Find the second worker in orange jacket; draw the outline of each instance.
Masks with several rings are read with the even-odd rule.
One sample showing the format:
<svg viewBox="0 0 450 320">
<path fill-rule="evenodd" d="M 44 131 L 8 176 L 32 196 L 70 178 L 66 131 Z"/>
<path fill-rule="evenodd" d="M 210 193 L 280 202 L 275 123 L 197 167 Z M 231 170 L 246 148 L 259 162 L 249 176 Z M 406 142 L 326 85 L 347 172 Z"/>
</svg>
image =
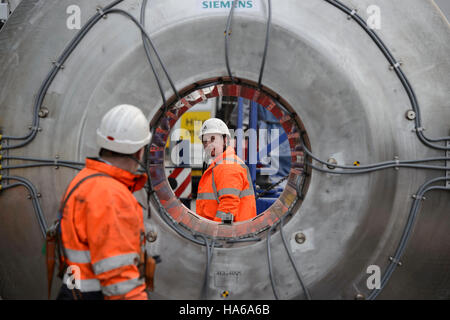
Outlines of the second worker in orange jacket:
<svg viewBox="0 0 450 320">
<path fill-rule="evenodd" d="M 235 153 L 233 147 L 228 146 L 231 136 L 225 123 L 221 120 L 216 118 L 212 118 L 203 123 L 200 133 L 200 138 L 205 149 L 206 157 L 212 160 L 199 182 L 196 205 L 196 212 L 201 216 L 219 222 L 227 223 L 243 221 L 251 219 L 256 216 L 256 205 L 253 186 L 249 171 L 245 164 Z"/>
</svg>

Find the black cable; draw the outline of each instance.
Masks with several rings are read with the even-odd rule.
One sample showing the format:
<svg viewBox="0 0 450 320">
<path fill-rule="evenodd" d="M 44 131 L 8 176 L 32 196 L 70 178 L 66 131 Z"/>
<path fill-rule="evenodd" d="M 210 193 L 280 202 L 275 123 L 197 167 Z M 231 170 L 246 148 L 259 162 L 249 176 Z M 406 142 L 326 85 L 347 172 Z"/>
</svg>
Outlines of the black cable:
<svg viewBox="0 0 450 320">
<path fill-rule="evenodd" d="M 439 190 L 450 191 L 450 188 L 446 187 L 438 186 L 433 186 L 429 187 L 429 185 L 437 182 L 444 181 L 449 181 L 450 177 L 438 177 L 440 178 L 435 178 L 428 181 L 421 186 L 418 191 L 413 202 L 408 219 L 398 246 L 394 255 L 391 259 L 391 262 L 383 276 L 382 276 L 380 289 L 374 289 L 369 296 L 368 299 L 371 300 L 375 299 L 381 292 L 387 283 L 398 264 L 406 248 L 407 241 L 408 241 L 411 235 L 413 227 L 417 217 L 419 210 L 421 201 L 426 193 L 433 190 Z"/>
<path fill-rule="evenodd" d="M 255 196 L 255 199 L 257 199 L 263 196 L 273 189 L 274 188 L 279 185 L 286 180 L 289 176 L 288 174 L 287 176 L 286 176 L 282 178 L 278 181 L 270 185 L 269 187 L 265 188 L 263 192 Z"/>
<path fill-rule="evenodd" d="M 13 184 L 9 184 L 4 186 L 0 186 L 0 191 L 2 191 L 14 188 L 18 186 L 22 186 L 24 184 L 20 183 L 15 183 Z"/>
<path fill-rule="evenodd" d="M 24 140 L 24 141 L 15 145 L 10 145 L 3 147 L 3 150 L 13 149 L 25 146 L 33 140 L 39 130 L 39 110 L 49 87 L 61 67 L 72 52 L 88 32 L 103 16 L 99 11 L 88 21 L 66 47 L 61 55 L 55 63 L 53 68 L 50 71 L 41 85 L 37 94 L 33 110 L 33 121 L 30 132 L 27 135 L 18 137 L 10 136 L 3 136 L 3 139 L 8 140 Z M 110 9 L 123 1 L 124 0 L 117 0 L 105 7 L 106 10 Z"/>
<path fill-rule="evenodd" d="M 413 109 L 416 114 L 415 125 L 416 123 L 415 130 L 418 137 L 421 142 L 431 148 L 442 150 L 450 150 L 450 147 L 447 147 L 430 143 L 431 142 L 440 142 L 450 140 L 450 136 L 431 139 L 425 136 L 422 131 L 420 108 L 416 95 L 409 81 L 403 72 L 398 62 L 384 43 L 374 30 L 368 27 L 366 22 L 357 14 L 338 0 L 324 0 L 334 6 L 353 18 L 365 31 L 375 43 L 385 56 L 393 68 L 406 91 L 411 103 Z"/>
<path fill-rule="evenodd" d="M 411 164 L 424 162 L 443 161 L 449 161 L 450 159 L 449 157 L 437 157 L 424 159 L 414 160 L 394 160 L 377 163 L 368 165 L 352 166 L 344 166 L 332 164 L 328 162 L 324 161 L 320 159 L 316 156 L 303 144 L 303 149 L 307 155 L 322 164 L 336 168 L 354 170 L 360 170 L 381 167 L 388 165 L 407 164 Z"/>
<path fill-rule="evenodd" d="M 284 236 L 283 229 L 284 219 L 285 219 L 287 215 L 285 215 L 281 217 L 280 226 L 280 232 L 283 243 L 290 260 L 291 263 L 295 271 L 297 277 L 302 287 L 304 293 L 307 299 L 308 300 L 312 300 L 308 289 L 305 285 L 303 280 L 298 269 L 294 260 L 291 252 L 287 244 L 286 240 Z"/>
<path fill-rule="evenodd" d="M 162 220 L 181 236 L 186 239 L 198 244 L 202 245 L 203 243 L 195 238 L 193 235 L 189 234 L 180 228 L 178 224 L 174 221 L 171 221 L 170 216 L 165 209 L 163 205 L 159 201 L 158 197 L 154 196 L 152 197 L 156 203 L 156 206 L 159 208 L 158 213 Z M 147 195 L 150 199 L 154 194 L 154 190 L 152 188 L 151 180 L 149 172 L 146 166 L 141 162 L 133 156 L 128 157 L 138 163 L 147 174 L 147 180 L 148 188 Z M 149 199 L 148 202 L 149 204 Z M 150 206 L 149 209 L 150 211 Z"/>
<path fill-rule="evenodd" d="M 235 243 L 252 242 L 258 242 L 262 240 L 261 238 L 255 237 L 248 237 L 250 238 L 233 239 L 226 240 L 226 243 L 230 244 Z"/>
<path fill-rule="evenodd" d="M 137 19 L 129 13 L 121 9 L 116 9 L 115 8 L 104 11 L 104 15 L 105 14 L 115 13 L 123 15 L 127 17 L 134 22 L 136 26 L 140 29 L 142 34 L 147 40 L 154 52 L 167 78 L 171 86 L 174 93 L 177 97 L 179 99 L 181 99 L 180 95 L 176 89 L 171 77 L 170 76 L 167 70 L 165 65 L 162 60 L 151 39 L 149 35 L 145 29 Z"/>
<path fill-rule="evenodd" d="M 38 197 L 38 193 L 34 185 L 28 180 L 22 177 L 12 176 L 3 176 L 2 179 L 7 180 L 11 180 L 20 181 L 13 186 L 21 185 L 27 188 L 30 193 L 31 198 L 33 207 L 44 239 L 46 236 L 47 224 L 39 202 L 37 199 Z M 8 189 L 8 185 L 4 188 Z"/>
<path fill-rule="evenodd" d="M 429 166 L 425 165 L 402 164 L 395 164 L 387 165 L 370 169 L 356 170 L 347 170 L 337 171 L 325 169 L 316 166 L 311 163 L 307 163 L 307 165 L 316 170 L 324 173 L 339 174 L 361 174 L 373 172 L 380 170 L 385 170 L 385 169 L 401 167 L 408 168 L 420 169 L 424 169 L 444 171 L 448 171 L 448 167 Z M 334 166 L 335 165 L 329 164 L 330 166 Z"/>
<path fill-rule="evenodd" d="M 270 242 L 271 234 L 272 232 L 275 228 L 277 224 L 278 223 L 274 223 L 270 228 L 268 232 L 266 240 L 267 248 L 267 256 L 268 260 L 269 276 L 273 293 L 276 300 L 279 300 L 279 296 L 275 285 L 273 272 L 271 255 Z"/>
<path fill-rule="evenodd" d="M 225 34 L 225 58 L 227 71 L 230 78 L 233 83 L 236 81 L 232 75 L 229 59 L 229 42 L 230 28 L 233 15 L 236 5 L 237 1 L 233 1 L 231 7 L 228 17 L 227 22 Z"/>
<path fill-rule="evenodd" d="M 206 301 L 207 297 L 207 292 L 209 280 L 209 271 L 212 258 L 213 254 L 214 243 L 214 239 L 213 239 L 210 244 L 208 240 L 204 235 L 200 234 L 198 234 L 194 236 L 196 237 L 200 237 L 203 239 L 206 249 L 206 265 L 205 270 L 204 279 L 201 292 L 201 299 Z"/>
<path fill-rule="evenodd" d="M 262 81 L 265 65 L 266 58 L 267 54 L 269 41 L 270 37 L 270 31 L 272 16 L 272 11 L 271 0 L 268 0 L 268 17 L 267 21 L 266 34 L 265 43 L 262 61 L 260 71 L 258 83 L 258 88 L 260 88 L 261 90 L 262 85 Z"/>
<path fill-rule="evenodd" d="M 48 166 L 65 167 L 77 170 L 81 170 L 82 168 L 71 165 L 66 164 L 62 163 L 56 163 L 58 164 L 52 163 L 38 163 L 36 164 L 25 164 L 21 165 L 5 166 L 0 168 L 1 169 L 7 170 L 14 169 L 28 168 L 39 167 Z"/>
<path fill-rule="evenodd" d="M 78 166 L 84 166 L 85 164 L 84 162 L 80 162 L 70 161 L 55 159 L 42 159 L 29 157 L 13 156 L 2 156 L 1 158 L 0 156 L 0 160 L 4 159 L 13 160 L 20 160 L 38 162 L 50 163 L 50 162 L 56 165 L 61 164 L 66 164 Z"/>
<path fill-rule="evenodd" d="M 162 99 L 165 112 L 167 108 L 167 102 L 165 96 L 160 79 L 157 73 L 150 55 L 150 50 L 148 42 L 143 33 L 141 33 L 142 35 L 142 41 L 146 56 L 156 80 L 160 93 Z M 143 0 L 141 8 L 141 11 L 140 22 L 145 29 L 145 11 L 147 4 L 148 0 Z"/>
</svg>

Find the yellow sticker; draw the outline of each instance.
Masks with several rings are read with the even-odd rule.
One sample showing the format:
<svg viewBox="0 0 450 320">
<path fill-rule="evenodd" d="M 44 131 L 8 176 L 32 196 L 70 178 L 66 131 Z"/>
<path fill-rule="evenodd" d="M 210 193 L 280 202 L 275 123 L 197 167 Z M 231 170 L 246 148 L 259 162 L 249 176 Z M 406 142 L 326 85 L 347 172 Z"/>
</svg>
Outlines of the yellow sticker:
<svg viewBox="0 0 450 320">
<path fill-rule="evenodd" d="M 192 112 L 187 112 L 182 115 L 181 120 L 181 128 L 188 131 L 191 139 L 191 143 L 201 143 L 200 139 L 198 138 L 198 134 L 201 128 L 203 122 L 211 117 L 211 112 L 207 111 L 190 111 Z M 189 137 L 184 137 L 181 133 L 180 140 L 185 140 Z"/>
</svg>

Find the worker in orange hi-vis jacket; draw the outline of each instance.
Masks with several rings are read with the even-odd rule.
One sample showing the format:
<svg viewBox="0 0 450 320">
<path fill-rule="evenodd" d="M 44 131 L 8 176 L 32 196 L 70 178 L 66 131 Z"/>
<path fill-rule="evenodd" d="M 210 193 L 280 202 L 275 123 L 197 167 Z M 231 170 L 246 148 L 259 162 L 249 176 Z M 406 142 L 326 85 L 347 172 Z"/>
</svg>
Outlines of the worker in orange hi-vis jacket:
<svg viewBox="0 0 450 320">
<path fill-rule="evenodd" d="M 145 279 L 139 269 L 145 248 L 145 234 L 143 209 L 132 193 L 143 188 L 147 180 L 147 175 L 135 173 L 144 154 L 144 148 L 150 141 L 149 123 L 140 109 L 130 105 L 119 105 L 105 114 L 97 131 L 97 143 L 100 148 L 100 158 L 87 158 L 85 167 L 70 183 L 63 198 L 60 225 L 60 242 L 63 261 L 66 268 L 61 289 L 56 299 L 148 299 Z"/>
<path fill-rule="evenodd" d="M 218 222 L 229 223 L 248 220 L 256 216 L 256 205 L 253 186 L 249 171 L 245 164 L 236 154 L 233 147 L 230 144 L 231 136 L 227 126 L 222 120 L 216 118 L 212 118 L 205 121 L 202 126 L 200 132 L 199 137 L 202 141 L 205 150 L 206 158 L 212 159 L 211 163 L 203 174 L 199 183 L 196 204 L 196 212 L 201 216 Z"/>
</svg>

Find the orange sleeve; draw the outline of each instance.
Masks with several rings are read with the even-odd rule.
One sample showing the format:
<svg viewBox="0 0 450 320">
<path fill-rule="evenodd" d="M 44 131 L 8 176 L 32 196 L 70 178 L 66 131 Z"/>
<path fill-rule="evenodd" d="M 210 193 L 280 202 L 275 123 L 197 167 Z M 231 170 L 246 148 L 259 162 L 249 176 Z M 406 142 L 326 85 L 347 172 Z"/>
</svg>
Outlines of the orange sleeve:
<svg viewBox="0 0 450 320">
<path fill-rule="evenodd" d="M 139 255 L 141 248 L 141 234 L 144 230 L 142 210 L 135 200 L 132 194 L 123 186 L 116 186 L 117 182 L 108 180 L 106 187 L 93 189 L 90 198 L 95 200 L 89 202 L 86 218 L 86 229 L 87 239 L 91 256 L 91 263 L 95 276 L 99 279 L 105 299 L 147 299 L 144 280 L 140 278 L 138 267 Z"/>
</svg>

